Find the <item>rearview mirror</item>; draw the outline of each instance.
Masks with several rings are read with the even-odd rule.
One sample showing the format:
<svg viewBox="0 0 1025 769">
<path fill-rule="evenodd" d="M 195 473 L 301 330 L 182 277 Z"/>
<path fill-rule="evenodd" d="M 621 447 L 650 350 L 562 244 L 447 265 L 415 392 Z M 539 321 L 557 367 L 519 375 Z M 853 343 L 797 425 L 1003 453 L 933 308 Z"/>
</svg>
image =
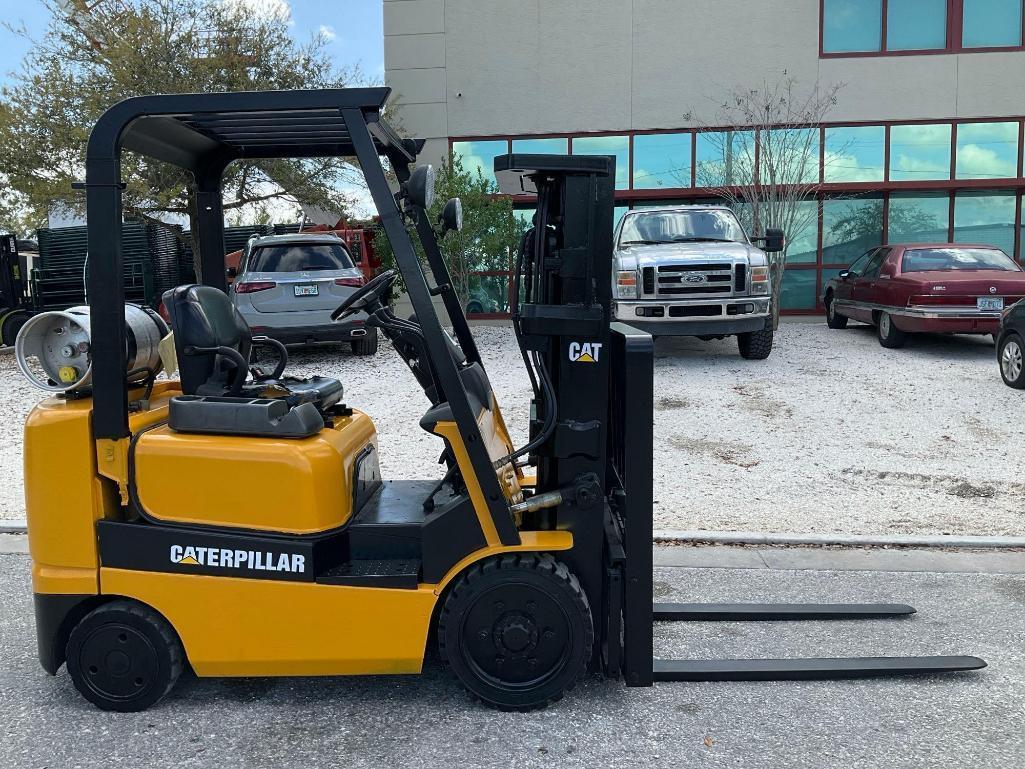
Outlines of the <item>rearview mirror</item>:
<svg viewBox="0 0 1025 769">
<path fill-rule="evenodd" d="M 851 274 L 849 270 L 843 270 L 838 273 L 838 277 L 841 279 L 845 279 L 849 277 Z"/>
<path fill-rule="evenodd" d="M 776 253 L 784 251 L 785 247 L 785 236 L 783 230 L 775 228 L 768 228 L 765 232 L 765 236 L 761 239 L 764 243 L 763 250 L 768 253 Z"/>
<path fill-rule="evenodd" d="M 434 202 L 435 192 L 435 172 L 432 165 L 428 164 L 415 169 L 405 186 L 408 199 L 416 206 L 423 209 L 429 209 Z"/>
<path fill-rule="evenodd" d="M 463 226 L 463 217 L 462 206 L 460 198 L 455 197 L 448 200 L 443 209 L 439 218 L 442 228 L 443 234 L 452 231 L 460 231 Z"/>
</svg>

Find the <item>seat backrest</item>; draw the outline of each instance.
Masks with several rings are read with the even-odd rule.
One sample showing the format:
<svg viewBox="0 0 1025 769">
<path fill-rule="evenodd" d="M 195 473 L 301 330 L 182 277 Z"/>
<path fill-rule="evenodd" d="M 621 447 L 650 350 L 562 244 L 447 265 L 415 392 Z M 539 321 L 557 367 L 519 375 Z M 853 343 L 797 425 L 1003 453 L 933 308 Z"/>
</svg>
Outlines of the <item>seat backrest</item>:
<svg viewBox="0 0 1025 769">
<path fill-rule="evenodd" d="M 252 334 L 246 322 L 225 293 L 213 287 L 193 284 L 180 286 L 165 293 L 162 298 L 173 330 L 183 394 L 221 395 L 227 392 L 239 376 L 244 380 L 248 372 L 229 357 L 212 352 L 185 353 L 186 349 L 227 347 L 236 350 L 246 362 L 250 359 Z"/>
</svg>

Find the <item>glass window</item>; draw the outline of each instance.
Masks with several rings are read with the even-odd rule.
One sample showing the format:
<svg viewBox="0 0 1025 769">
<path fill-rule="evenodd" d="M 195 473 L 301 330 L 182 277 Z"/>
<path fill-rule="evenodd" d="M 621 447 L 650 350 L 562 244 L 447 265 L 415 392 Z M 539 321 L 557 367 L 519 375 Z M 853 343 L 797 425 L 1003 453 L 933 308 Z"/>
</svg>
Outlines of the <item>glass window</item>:
<svg viewBox="0 0 1025 769">
<path fill-rule="evenodd" d="M 1019 267 L 1006 255 L 1002 251 L 991 248 L 929 248 L 925 249 L 911 249 L 904 252 L 902 259 L 901 272 L 912 272 L 970 270 L 1019 271 Z"/>
<path fill-rule="evenodd" d="M 453 154 L 460 158 L 464 170 L 474 175 L 479 172 L 488 180 L 495 183 L 494 168 L 494 158 L 509 152 L 507 140 L 488 140 L 480 141 L 454 142 L 452 146 Z"/>
<path fill-rule="evenodd" d="M 990 245 L 997 247 L 1007 254 L 1013 254 L 1014 247 L 1015 196 L 1013 192 L 981 192 L 967 191 L 956 193 L 954 208 L 954 242 Z"/>
<path fill-rule="evenodd" d="M 887 35 L 886 46 L 888 50 L 908 50 L 941 49 L 946 47 L 947 37 L 946 23 L 947 11 L 947 0 L 887 0 Z"/>
<path fill-rule="evenodd" d="M 786 259 L 787 264 L 804 263 L 813 263 L 817 262 L 818 242 L 818 201 L 811 200 L 798 203 L 796 209 L 790 232 L 786 232 L 785 236 L 787 244 Z"/>
<path fill-rule="evenodd" d="M 697 187 L 717 187 L 740 184 L 752 184 L 754 177 L 754 133 L 750 131 L 726 131 L 724 132 L 706 132 L 697 134 L 696 155 L 696 166 Z"/>
<path fill-rule="evenodd" d="M 614 217 L 613 228 L 617 227 L 623 216 L 629 211 L 629 207 L 625 205 L 619 205 L 614 207 Z"/>
<path fill-rule="evenodd" d="M 346 269 L 354 267 L 350 254 L 342 244 L 292 244 L 272 245 L 254 248 L 250 254 L 248 272 L 271 272 L 275 273 L 333 271 Z"/>
<path fill-rule="evenodd" d="M 464 309 L 468 315 L 497 314 L 509 312 L 511 276 L 507 275 L 490 275 L 470 274 L 467 278 L 468 297 Z"/>
<path fill-rule="evenodd" d="M 816 270 L 812 269 L 785 269 L 781 290 L 780 303 L 781 310 L 807 310 L 814 309 L 816 305 Z"/>
<path fill-rule="evenodd" d="M 862 127 L 848 127 L 826 128 L 825 133 L 824 178 L 825 182 L 849 182 L 882 181 L 884 177 L 885 151 L 885 128 L 881 126 L 866 126 Z"/>
<path fill-rule="evenodd" d="M 827 53 L 877 51 L 881 49 L 882 0 L 823 0 L 823 50 Z"/>
<path fill-rule="evenodd" d="M 773 130 L 762 132 L 760 142 L 759 152 L 760 174 L 764 181 L 774 180 L 780 184 L 817 184 L 819 180 L 819 129 L 796 129 Z"/>
<path fill-rule="evenodd" d="M 948 193 L 891 193 L 888 215 L 888 233 L 887 242 L 894 244 L 913 242 L 948 242 L 949 206 L 950 202 Z"/>
<path fill-rule="evenodd" d="M 537 139 L 512 139 L 512 152 L 518 153 L 535 154 L 568 154 L 568 138 L 539 138 Z"/>
<path fill-rule="evenodd" d="M 847 265 L 870 249 L 882 244 L 883 240 L 883 200 L 878 198 L 859 198 L 857 199 L 826 199 L 823 204 L 823 248 L 822 263 L 827 264 L 840 264 Z"/>
<path fill-rule="evenodd" d="M 1022 45 L 1022 0 L 963 0 L 963 11 L 962 46 L 966 48 L 981 47 L 1009 47 Z"/>
<path fill-rule="evenodd" d="M 746 236 L 732 211 L 721 209 L 704 209 L 697 208 L 677 211 L 640 211 L 632 213 L 624 224 L 618 245 L 684 242 L 717 241 L 747 243 Z"/>
<path fill-rule="evenodd" d="M 993 123 L 971 123 L 959 124 L 957 129 L 956 170 L 956 178 L 961 179 L 990 178 L 1015 178 L 1017 174 L 1019 126 L 1018 122 L 997 122 Z"/>
<path fill-rule="evenodd" d="M 675 133 L 673 134 L 643 134 L 634 136 L 633 159 L 633 189 L 684 188 L 691 186 L 691 159 L 692 137 L 691 133 Z"/>
<path fill-rule="evenodd" d="M 616 189 L 627 189 L 629 185 L 629 138 L 625 136 L 588 136 L 573 138 L 572 152 L 576 155 L 614 155 L 616 159 Z"/>
<path fill-rule="evenodd" d="M 951 128 L 950 124 L 918 124 L 893 126 L 890 133 L 890 181 L 896 181 L 950 179 Z"/>
</svg>

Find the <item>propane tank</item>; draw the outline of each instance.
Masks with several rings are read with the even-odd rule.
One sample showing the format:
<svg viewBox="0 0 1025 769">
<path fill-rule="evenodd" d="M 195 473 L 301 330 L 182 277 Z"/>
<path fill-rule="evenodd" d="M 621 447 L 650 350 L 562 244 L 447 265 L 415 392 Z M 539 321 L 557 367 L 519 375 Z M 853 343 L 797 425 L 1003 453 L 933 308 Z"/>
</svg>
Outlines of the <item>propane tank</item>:
<svg viewBox="0 0 1025 769">
<path fill-rule="evenodd" d="M 33 385 L 49 392 L 69 393 L 88 389 L 91 385 L 92 369 L 90 318 L 88 306 L 76 306 L 63 311 L 49 311 L 33 316 L 20 330 L 15 342 L 15 356 L 21 372 Z M 158 345 L 168 333 L 168 326 L 158 314 L 147 308 L 125 304 L 126 359 L 129 383 L 140 382 L 151 376 L 155 376 L 162 368 Z"/>
</svg>

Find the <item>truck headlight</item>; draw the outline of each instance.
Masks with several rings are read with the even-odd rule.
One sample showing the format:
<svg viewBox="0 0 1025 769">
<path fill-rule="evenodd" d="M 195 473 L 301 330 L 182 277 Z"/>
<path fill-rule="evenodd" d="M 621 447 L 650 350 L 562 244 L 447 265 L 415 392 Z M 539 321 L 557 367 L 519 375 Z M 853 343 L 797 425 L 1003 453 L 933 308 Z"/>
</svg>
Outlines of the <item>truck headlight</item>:
<svg viewBox="0 0 1025 769">
<path fill-rule="evenodd" d="M 767 295 L 769 292 L 769 268 L 766 266 L 754 266 L 751 271 L 751 295 Z"/>
<path fill-rule="evenodd" d="M 616 297 L 620 299 L 636 299 L 638 296 L 638 283 L 636 271 L 617 271 L 616 293 Z"/>
</svg>

